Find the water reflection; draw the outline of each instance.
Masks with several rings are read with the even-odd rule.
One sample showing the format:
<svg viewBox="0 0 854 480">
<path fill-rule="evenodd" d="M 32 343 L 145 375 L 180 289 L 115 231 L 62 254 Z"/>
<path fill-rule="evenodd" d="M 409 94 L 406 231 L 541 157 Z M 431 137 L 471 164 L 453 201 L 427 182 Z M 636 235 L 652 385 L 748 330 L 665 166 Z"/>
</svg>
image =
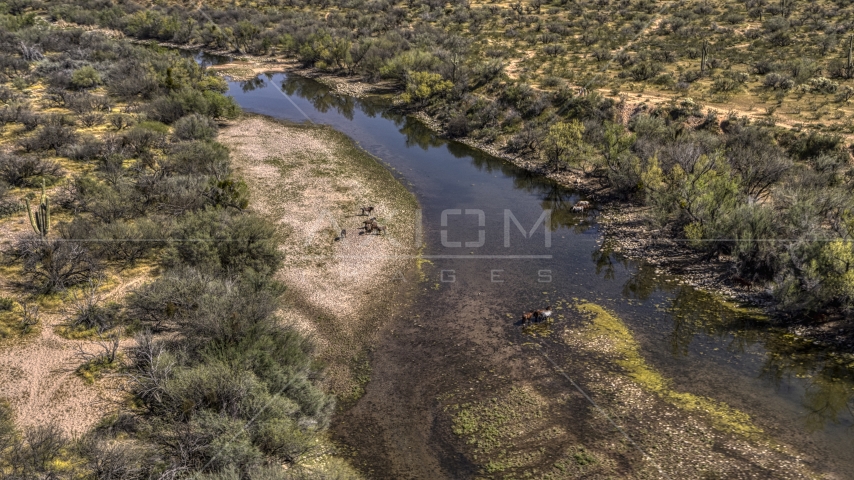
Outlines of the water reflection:
<svg viewBox="0 0 854 480">
<path fill-rule="evenodd" d="M 792 388 L 795 382 L 804 385 L 801 403 L 804 411 L 803 424 L 808 431 L 818 431 L 831 424 L 854 428 L 854 364 L 849 357 L 827 352 L 826 348 L 802 340 L 783 329 L 773 326 L 770 320 L 753 309 L 741 308 L 723 301 L 715 296 L 680 283 L 672 278 L 658 273 L 653 265 L 637 264 L 635 273 L 623 286 L 622 293 L 625 298 L 645 301 L 655 298 L 657 293 L 664 293 L 662 308 L 673 322 L 665 340 L 672 356 L 689 357 L 690 347 L 700 336 L 717 339 L 719 344 L 726 345 L 726 352 L 739 356 L 754 347 L 761 347 L 765 352 L 757 371 L 758 378 L 780 390 Z M 631 263 L 615 254 L 607 244 L 592 253 L 597 273 L 607 279 L 613 279 L 616 266 L 628 267 Z"/>
<path fill-rule="evenodd" d="M 406 148 L 418 147 L 427 152 L 431 148 L 436 148 L 440 147 L 448 142 L 434 134 L 431 130 L 415 119 L 407 116 L 403 120 L 403 125 L 399 130 L 401 134 L 406 135 Z M 455 149 L 449 144 L 448 151 L 458 159 L 464 156 L 460 148 Z"/>
<path fill-rule="evenodd" d="M 241 88 L 244 93 L 249 92 L 266 87 L 266 82 L 259 76 L 252 79 L 239 82 Z"/>
<path fill-rule="evenodd" d="M 189 51 L 179 50 L 183 55 L 192 56 L 196 63 L 205 68 L 211 66 L 227 63 L 232 59 L 226 56 L 212 54 L 200 51 L 193 53 Z"/>
<path fill-rule="evenodd" d="M 313 107 L 319 112 L 326 113 L 333 110 L 343 116 L 348 120 L 353 121 L 357 100 L 353 97 L 342 95 L 332 92 L 329 88 L 322 84 L 302 78 L 293 76 L 287 76 L 282 81 L 281 87 L 283 91 L 289 95 L 296 95 L 309 101 Z"/>
<path fill-rule="evenodd" d="M 809 431 L 821 430 L 828 424 L 839 424 L 854 428 L 854 380 L 851 367 L 843 357 L 828 353 L 822 348 L 784 334 L 765 345 L 769 352 L 762 366 L 761 377 L 779 388 L 790 383 L 794 379 L 808 379 L 803 398 L 803 406 L 806 410 L 805 425 Z"/>
</svg>

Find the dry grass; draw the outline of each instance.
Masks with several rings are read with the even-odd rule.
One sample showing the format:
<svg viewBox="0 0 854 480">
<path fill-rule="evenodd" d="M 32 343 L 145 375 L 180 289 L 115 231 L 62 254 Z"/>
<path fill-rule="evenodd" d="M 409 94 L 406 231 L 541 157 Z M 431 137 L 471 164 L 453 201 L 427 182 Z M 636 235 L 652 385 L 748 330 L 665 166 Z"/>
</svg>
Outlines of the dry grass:
<svg viewBox="0 0 854 480">
<path fill-rule="evenodd" d="M 346 136 L 324 127 L 280 123 L 263 117 L 250 116 L 221 130 L 219 141 L 231 147 L 233 164 L 249 186 L 252 208 L 273 220 L 286 238 L 280 248 L 286 256 L 285 265 L 277 275 L 287 286 L 286 305 L 281 314 L 286 321 L 317 340 L 324 358 L 330 363 L 330 381 L 335 393 L 350 392 L 357 388 L 351 372 L 363 347 L 368 346 L 385 321 L 396 309 L 395 301 L 386 293 L 398 290 L 395 280 L 414 264 L 414 216 L 416 204 L 413 196 L 375 159 L 353 145 Z M 358 216 L 360 205 L 374 205 L 378 223 L 389 226 L 386 236 L 364 234 L 359 228 L 366 217 Z M 347 238 L 335 240 L 342 229 L 347 229 Z"/>
</svg>

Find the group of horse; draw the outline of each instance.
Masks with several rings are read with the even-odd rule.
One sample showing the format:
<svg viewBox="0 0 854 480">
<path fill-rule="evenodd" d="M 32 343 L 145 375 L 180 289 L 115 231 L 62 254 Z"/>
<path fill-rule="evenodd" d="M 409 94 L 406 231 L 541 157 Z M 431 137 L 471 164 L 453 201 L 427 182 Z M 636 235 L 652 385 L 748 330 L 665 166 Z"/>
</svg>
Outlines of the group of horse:
<svg viewBox="0 0 854 480">
<path fill-rule="evenodd" d="M 530 323 L 538 323 L 542 321 L 547 320 L 552 316 L 552 306 L 548 306 L 544 309 L 537 309 L 529 311 L 523 314 L 519 324 L 524 325 Z"/>
<path fill-rule="evenodd" d="M 364 234 L 369 234 L 375 231 L 379 234 L 385 234 L 387 230 L 386 226 L 377 224 L 376 217 L 372 217 L 367 220 L 363 221 L 363 227 L 358 228 L 363 231 Z M 368 216 L 375 210 L 375 206 L 361 206 L 359 216 Z M 342 229 L 339 236 L 336 241 L 347 237 L 347 229 Z"/>
<path fill-rule="evenodd" d="M 577 202 L 572 208 L 572 212 L 579 212 L 583 213 L 586 209 L 589 209 L 590 205 L 589 201 L 583 201 L 585 200 Z"/>
</svg>

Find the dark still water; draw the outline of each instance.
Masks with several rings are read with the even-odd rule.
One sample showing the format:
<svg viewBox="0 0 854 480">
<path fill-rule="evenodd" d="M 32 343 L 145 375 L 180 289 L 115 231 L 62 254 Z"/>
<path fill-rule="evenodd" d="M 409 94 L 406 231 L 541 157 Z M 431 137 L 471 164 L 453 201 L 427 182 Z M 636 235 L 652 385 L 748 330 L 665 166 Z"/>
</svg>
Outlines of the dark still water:
<svg viewBox="0 0 854 480">
<path fill-rule="evenodd" d="M 430 260 L 424 297 L 417 301 L 409 321 L 394 332 L 407 338 L 387 348 L 385 365 L 379 360 L 363 402 L 382 402 L 382 396 L 371 397 L 371 388 L 417 400 L 398 401 L 386 415 L 403 430 L 425 430 L 421 437 L 386 435 L 387 448 L 399 448 L 403 457 L 420 448 L 417 438 L 436 443 L 427 454 L 437 458 L 438 474 L 466 476 L 467 465 L 435 433 L 441 426 L 437 415 L 414 410 L 436 408 L 435 392 L 459 389 L 468 378 L 477 378 L 485 359 L 509 342 L 523 342 L 512 322 L 524 310 L 543 307 L 553 301 L 578 299 L 598 303 L 619 315 L 631 329 L 647 362 L 673 381 L 673 389 L 709 397 L 751 414 L 753 421 L 774 438 L 805 452 L 811 466 L 839 478 L 854 478 L 854 436 L 852 367 L 833 357 L 794 346 L 792 338 L 719 303 L 716 299 L 656 273 L 653 267 L 627 262 L 607 252 L 594 217 L 571 212 L 570 208 L 579 198 L 576 193 L 463 145 L 439 138 L 414 119 L 391 113 L 379 100 L 361 100 L 331 93 L 324 85 L 299 77 L 273 73 L 248 82 L 231 82 L 229 92 L 244 110 L 292 121 L 325 124 L 345 133 L 387 165 L 415 193 L 423 209 L 424 256 Z M 456 337 L 451 321 L 478 333 Z M 450 363 L 448 350 L 455 347 L 469 354 Z M 385 372 L 398 383 L 383 386 Z M 556 341 L 546 348 L 562 349 Z M 360 426 L 371 429 L 373 420 Z M 538 222 L 548 223 L 548 233 Z M 417 457 L 409 465 L 419 465 Z"/>
</svg>

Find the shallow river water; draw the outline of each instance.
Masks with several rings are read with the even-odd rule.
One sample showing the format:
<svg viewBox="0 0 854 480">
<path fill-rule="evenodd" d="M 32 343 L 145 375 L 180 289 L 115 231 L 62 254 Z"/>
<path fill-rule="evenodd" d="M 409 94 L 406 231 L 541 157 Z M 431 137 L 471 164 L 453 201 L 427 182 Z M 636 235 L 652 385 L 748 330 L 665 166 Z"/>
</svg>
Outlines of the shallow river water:
<svg viewBox="0 0 854 480">
<path fill-rule="evenodd" d="M 416 120 L 393 113 L 376 100 L 360 100 L 331 93 L 327 87 L 309 79 L 272 73 L 248 82 L 230 82 L 229 92 L 246 111 L 292 121 L 326 124 L 350 136 L 363 148 L 380 159 L 416 194 L 422 209 L 423 255 L 433 263 L 425 268 L 427 286 L 402 324 L 391 329 L 396 332 L 373 369 L 373 380 L 362 403 L 380 402 L 395 394 L 412 400 L 398 401 L 380 420 L 365 418 L 359 428 L 400 429 L 403 433 L 376 432 L 388 444 L 382 448 L 399 450 L 403 470 L 423 467 L 414 451 L 426 448 L 418 442 L 436 442 L 421 454 L 434 457 L 438 474 L 464 477 L 473 473 L 472 467 L 437 436 L 438 418 L 407 409 L 437 408 L 433 393 L 453 390 L 477 378 L 482 356 L 499 355 L 500 344 L 522 340 L 512 323 L 522 311 L 545 306 L 552 301 L 577 299 L 595 302 L 617 314 L 632 329 L 646 361 L 671 380 L 673 389 L 713 398 L 746 412 L 771 436 L 806 453 L 814 467 L 837 478 L 854 478 L 853 369 L 818 351 L 794 348 L 791 337 L 720 303 L 714 298 L 656 272 L 653 267 L 621 259 L 608 251 L 592 215 L 570 212 L 578 194 L 461 144 L 439 138 Z M 472 327 L 482 339 L 456 345 L 451 322 Z M 376 458 L 366 464 L 378 474 L 389 465 Z M 450 363 L 448 349 L 456 346 L 466 354 Z M 406 431 L 425 430 L 423 436 L 407 437 Z M 532 232 L 538 220 L 549 225 L 548 236 L 541 224 Z M 555 352 L 572 361 L 571 352 Z"/>
</svg>

